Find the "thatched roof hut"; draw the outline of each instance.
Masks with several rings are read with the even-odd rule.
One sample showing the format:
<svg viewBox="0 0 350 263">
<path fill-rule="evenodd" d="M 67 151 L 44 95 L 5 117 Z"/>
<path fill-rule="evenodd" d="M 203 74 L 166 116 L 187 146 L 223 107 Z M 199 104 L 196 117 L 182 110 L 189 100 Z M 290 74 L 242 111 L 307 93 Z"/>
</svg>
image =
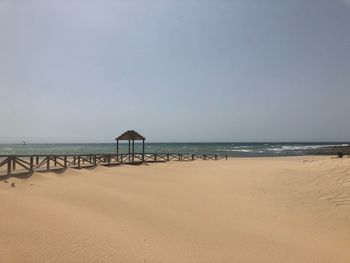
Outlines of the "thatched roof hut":
<svg viewBox="0 0 350 263">
<path fill-rule="evenodd" d="M 145 137 L 140 134 L 134 130 L 129 130 L 125 132 L 115 139 L 116 140 L 126 140 L 130 141 L 137 140 L 145 140 Z"/>
<path fill-rule="evenodd" d="M 129 161 L 131 156 L 134 163 L 135 152 L 134 143 L 135 140 L 142 140 L 142 159 L 144 162 L 145 146 L 145 142 L 146 138 L 134 130 L 128 130 L 119 136 L 115 139 L 117 142 L 117 154 L 119 154 L 119 141 L 128 141 L 128 149 Z M 131 141 L 132 143 L 132 152 L 131 149 Z"/>
</svg>

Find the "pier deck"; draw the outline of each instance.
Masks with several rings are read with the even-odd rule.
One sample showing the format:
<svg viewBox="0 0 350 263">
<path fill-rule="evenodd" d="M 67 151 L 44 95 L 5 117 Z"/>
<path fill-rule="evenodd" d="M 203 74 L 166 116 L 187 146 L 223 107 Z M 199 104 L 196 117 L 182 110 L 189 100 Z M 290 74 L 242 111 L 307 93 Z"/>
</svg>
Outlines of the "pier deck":
<svg viewBox="0 0 350 263">
<path fill-rule="evenodd" d="M 141 153 L 137 153 L 133 154 L 102 154 L 58 155 L 0 155 L 0 179 L 5 179 L 14 176 L 22 177 L 29 176 L 35 172 L 47 172 L 51 171 L 56 172 L 61 172 L 69 168 L 81 169 L 86 168 L 93 168 L 97 166 L 116 166 L 124 164 L 137 164 L 157 162 L 178 161 L 193 161 L 198 159 L 207 160 L 214 160 L 227 159 L 227 155 L 207 154 L 182 154 L 160 153 L 149 153 L 145 154 Z"/>
</svg>

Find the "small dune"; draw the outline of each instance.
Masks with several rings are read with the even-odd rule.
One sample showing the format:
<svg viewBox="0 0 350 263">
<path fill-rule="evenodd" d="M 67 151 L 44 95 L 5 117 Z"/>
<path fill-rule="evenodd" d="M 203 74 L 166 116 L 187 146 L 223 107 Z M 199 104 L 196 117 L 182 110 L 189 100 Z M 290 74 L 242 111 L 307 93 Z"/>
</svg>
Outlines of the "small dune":
<svg viewBox="0 0 350 263">
<path fill-rule="evenodd" d="M 312 157 L 241 158 L 217 161 L 196 161 L 188 163 L 174 162 L 136 166 L 100 167 L 93 170 L 68 170 L 62 174 L 48 173 L 36 173 L 28 179 L 9 178 L 7 183 L 0 183 L 1 214 L 0 221 L 0 262 L 221 262 L 318 262 L 350 262 L 350 158 Z"/>
</svg>

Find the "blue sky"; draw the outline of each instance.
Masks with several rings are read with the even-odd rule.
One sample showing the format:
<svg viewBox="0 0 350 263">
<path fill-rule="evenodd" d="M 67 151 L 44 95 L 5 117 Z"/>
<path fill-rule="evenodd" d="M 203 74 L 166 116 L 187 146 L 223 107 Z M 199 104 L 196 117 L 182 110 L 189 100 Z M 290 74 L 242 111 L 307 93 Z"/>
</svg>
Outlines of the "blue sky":
<svg viewBox="0 0 350 263">
<path fill-rule="evenodd" d="M 128 129 L 136 129 L 146 136 L 149 141 L 350 141 L 350 0 L 295 0 L 167 1 L 64 0 L 58 1 L 36 0 L 0 0 L 0 142 L 14 142 L 24 140 L 31 142 L 112 142 L 115 136 Z"/>
</svg>

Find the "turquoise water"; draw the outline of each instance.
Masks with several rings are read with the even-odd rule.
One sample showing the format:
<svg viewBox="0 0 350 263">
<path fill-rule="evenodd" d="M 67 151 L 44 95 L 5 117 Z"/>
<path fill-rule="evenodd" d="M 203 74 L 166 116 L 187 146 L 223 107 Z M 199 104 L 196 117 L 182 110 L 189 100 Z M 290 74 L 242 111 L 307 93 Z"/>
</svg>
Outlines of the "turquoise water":
<svg viewBox="0 0 350 263">
<path fill-rule="evenodd" d="M 326 146 L 345 145 L 350 145 L 347 143 L 329 143 L 325 142 L 323 143 L 146 143 L 145 149 L 146 153 L 163 153 L 202 154 L 217 154 L 226 155 L 234 157 L 255 156 L 288 156 L 303 155 L 305 150 L 322 148 Z M 111 143 L 102 143 L 100 144 L 29 144 L 25 145 L 17 144 L 0 144 L 0 155 L 20 155 L 43 154 L 78 154 L 101 153 L 116 153 L 116 145 Z M 121 144 L 119 153 L 123 153 L 127 152 L 128 148 L 127 144 Z M 142 144 L 135 144 L 135 152 L 142 152 Z"/>
</svg>

